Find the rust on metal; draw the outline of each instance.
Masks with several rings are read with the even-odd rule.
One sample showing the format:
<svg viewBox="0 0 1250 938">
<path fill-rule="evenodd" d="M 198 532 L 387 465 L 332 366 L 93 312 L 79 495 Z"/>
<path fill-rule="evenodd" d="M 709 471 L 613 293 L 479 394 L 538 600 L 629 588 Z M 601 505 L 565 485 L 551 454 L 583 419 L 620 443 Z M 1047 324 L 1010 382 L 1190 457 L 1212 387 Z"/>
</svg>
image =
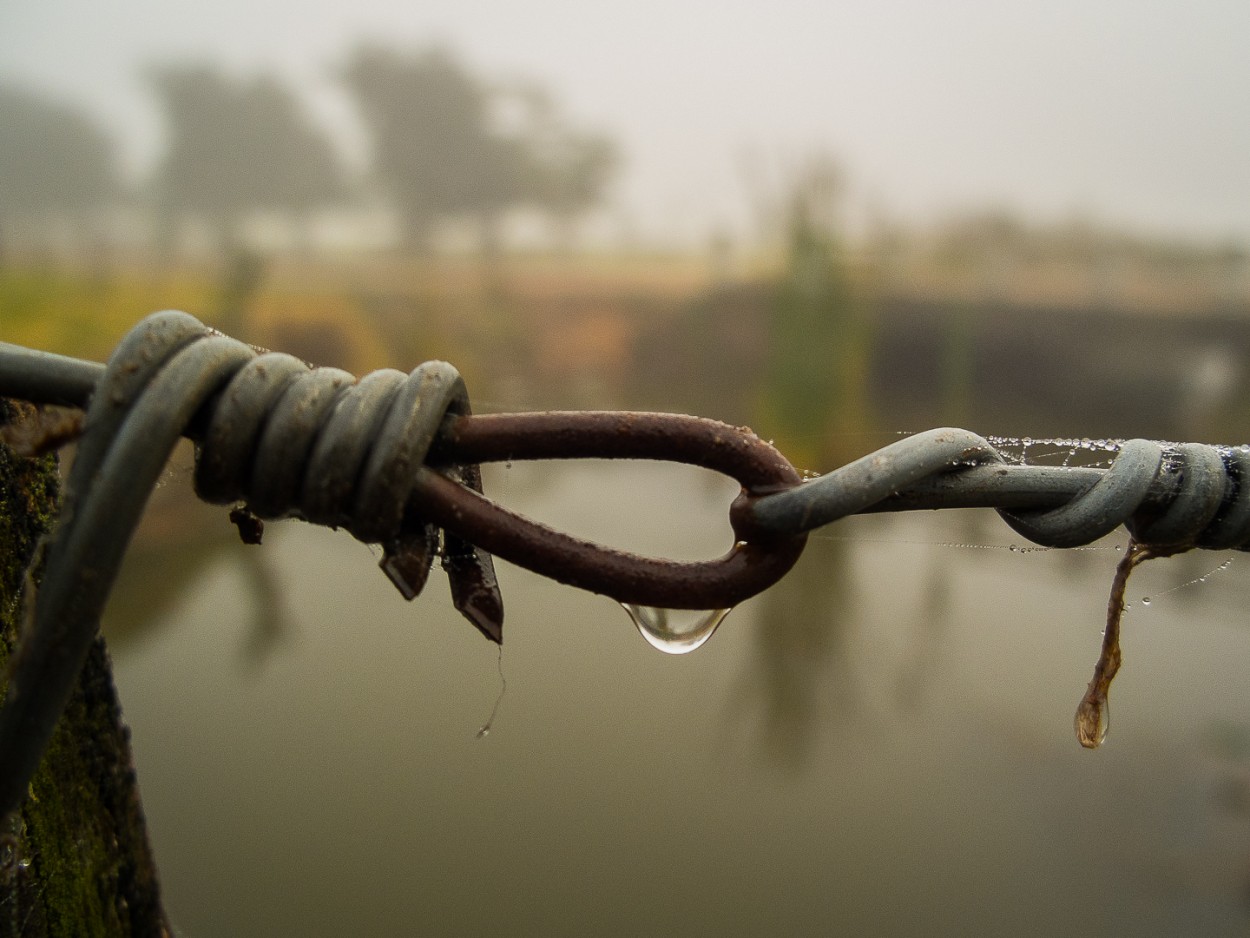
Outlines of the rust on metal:
<svg viewBox="0 0 1250 938">
<path fill-rule="evenodd" d="M 436 524 L 487 551 L 549 578 L 629 603 L 670 608 L 706 609 L 730 607 L 774 584 L 795 564 L 807 540 L 803 534 L 751 541 L 735 528 L 736 541 L 725 556 L 710 561 L 684 562 L 644 557 L 578 539 L 516 514 L 442 475 L 432 467 L 516 460 L 592 458 L 668 460 L 705 468 L 733 477 L 748 495 L 799 485 L 800 475 L 778 451 L 747 429 L 692 416 L 633 412 L 545 412 L 448 417 L 429 452 L 428 465 L 418 471 L 409 505 L 412 517 Z"/>
</svg>

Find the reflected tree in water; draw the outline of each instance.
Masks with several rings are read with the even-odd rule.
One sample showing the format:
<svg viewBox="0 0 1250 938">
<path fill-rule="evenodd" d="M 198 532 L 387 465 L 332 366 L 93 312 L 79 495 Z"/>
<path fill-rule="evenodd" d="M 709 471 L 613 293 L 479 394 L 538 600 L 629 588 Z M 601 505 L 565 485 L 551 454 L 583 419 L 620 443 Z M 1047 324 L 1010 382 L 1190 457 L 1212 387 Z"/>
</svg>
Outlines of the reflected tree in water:
<svg viewBox="0 0 1250 938">
<path fill-rule="evenodd" d="M 856 700 L 849 635 L 856 611 L 847 542 L 813 537 L 798 564 L 781 581 L 762 595 L 754 647 L 735 690 L 732 715 L 753 721 L 761 750 L 769 761 L 788 771 L 801 772 L 821 731 L 832 717 L 845 716 L 855 706 Z"/>
<path fill-rule="evenodd" d="M 191 483 L 192 457 L 186 444 L 176 454 L 162 482 L 150 497 L 141 526 L 127 551 L 126 560 L 105 610 L 103 628 L 114 649 L 149 640 L 164 626 L 204 581 L 207 573 L 229 563 L 238 588 L 239 618 L 250 612 L 245 643 L 239 652 L 250 667 L 259 668 L 294 629 L 289 621 L 278 577 L 266 548 L 241 545 L 238 532 L 221 508 L 202 502 L 195 496 Z"/>
</svg>

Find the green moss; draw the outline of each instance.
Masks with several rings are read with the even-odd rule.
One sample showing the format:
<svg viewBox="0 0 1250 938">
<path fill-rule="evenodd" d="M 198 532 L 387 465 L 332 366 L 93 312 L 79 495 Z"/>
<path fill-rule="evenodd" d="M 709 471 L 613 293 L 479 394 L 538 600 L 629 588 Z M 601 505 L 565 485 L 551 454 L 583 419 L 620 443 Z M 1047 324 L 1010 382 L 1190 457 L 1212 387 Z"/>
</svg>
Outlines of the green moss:
<svg viewBox="0 0 1250 938">
<path fill-rule="evenodd" d="M 137 796 L 127 734 L 122 724 L 103 641 L 97 638 L 81 677 L 31 784 L 16 851 L 0 875 L 0 934 L 98 936 L 166 934 L 151 854 Z M 38 543 L 54 528 L 60 486 L 55 456 L 24 460 L 0 443 L 0 671 L 5 670 L 23 619 L 22 589 Z M 19 417 L 24 406 L 0 399 L 0 426 Z"/>
</svg>

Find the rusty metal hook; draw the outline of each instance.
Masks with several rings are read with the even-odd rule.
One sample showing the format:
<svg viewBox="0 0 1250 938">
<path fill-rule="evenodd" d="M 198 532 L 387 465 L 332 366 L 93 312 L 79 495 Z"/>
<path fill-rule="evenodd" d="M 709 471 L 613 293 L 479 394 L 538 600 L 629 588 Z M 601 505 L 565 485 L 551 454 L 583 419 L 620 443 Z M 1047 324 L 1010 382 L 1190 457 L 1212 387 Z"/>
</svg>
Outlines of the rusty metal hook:
<svg viewBox="0 0 1250 938">
<path fill-rule="evenodd" d="M 804 535 L 763 536 L 749 535 L 731 518 L 736 540 L 729 552 L 715 561 L 687 562 L 651 559 L 583 541 L 514 514 L 451 482 L 429 467 L 416 473 L 410 509 L 493 553 L 552 579 L 633 604 L 688 609 L 727 608 L 771 586 L 794 565 L 806 544 Z M 628 412 L 549 412 L 448 417 L 428 456 L 430 465 L 516 460 L 586 458 L 668 460 L 702 467 L 730 476 L 742 484 L 744 494 L 757 495 L 800 484 L 802 476 L 772 447 L 749 430 L 694 416 Z"/>
</svg>

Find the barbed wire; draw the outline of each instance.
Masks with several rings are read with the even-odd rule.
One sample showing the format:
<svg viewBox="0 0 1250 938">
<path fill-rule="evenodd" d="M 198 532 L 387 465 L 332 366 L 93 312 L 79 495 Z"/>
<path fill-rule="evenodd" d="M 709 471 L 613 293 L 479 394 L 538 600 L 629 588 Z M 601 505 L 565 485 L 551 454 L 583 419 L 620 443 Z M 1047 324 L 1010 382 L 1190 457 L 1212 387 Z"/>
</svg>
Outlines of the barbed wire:
<svg viewBox="0 0 1250 938">
<path fill-rule="evenodd" d="M 1168 553 L 1191 547 L 1247 549 L 1250 539 L 1250 448 L 1128 440 L 1120 444 L 1109 468 L 1013 465 L 985 437 L 950 427 L 917 433 L 809 482 L 776 450 L 748 429 L 685 415 L 620 412 L 563 412 L 473 415 L 463 381 L 447 362 L 427 362 L 410 373 L 382 370 L 361 378 L 259 349 L 222 335 L 182 312 L 151 315 L 126 335 L 106 366 L 0 343 L 0 396 L 87 409 L 34 613 L 34 625 L 21 636 L 0 718 L 0 816 L 17 809 L 80 669 L 142 508 L 180 435 L 196 441 L 195 490 L 205 501 L 236 506 L 231 515 L 245 540 L 260 541 L 263 519 L 292 517 L 347 530 L 360 540 L 383 545 L 382 568 L 408 600 L 421 593 L 435 557 L 441 558 L 456 606 L 487 638 L 502 643 L 503 607 L 491 556 L 500 556 L 536 573 L 637 606 L 695 609 L 727 609 L 774 584 L 798 561 L 808 532 L 854 513 L 962 507 L 995 507 L 1014 530 L 1042 546 L 1071 547 L 1088 543 L 1125 524 L 1135 541 Z M 721 559 L 691 563 L 644 557 L 581 540 L 510 512 L 483 496 L 479 464 L 494 461 L 579 458 L 650 459 L 688 463 L 730 475 L 743 487 L 728 511 L 735 542 Z"/>
</svg>

